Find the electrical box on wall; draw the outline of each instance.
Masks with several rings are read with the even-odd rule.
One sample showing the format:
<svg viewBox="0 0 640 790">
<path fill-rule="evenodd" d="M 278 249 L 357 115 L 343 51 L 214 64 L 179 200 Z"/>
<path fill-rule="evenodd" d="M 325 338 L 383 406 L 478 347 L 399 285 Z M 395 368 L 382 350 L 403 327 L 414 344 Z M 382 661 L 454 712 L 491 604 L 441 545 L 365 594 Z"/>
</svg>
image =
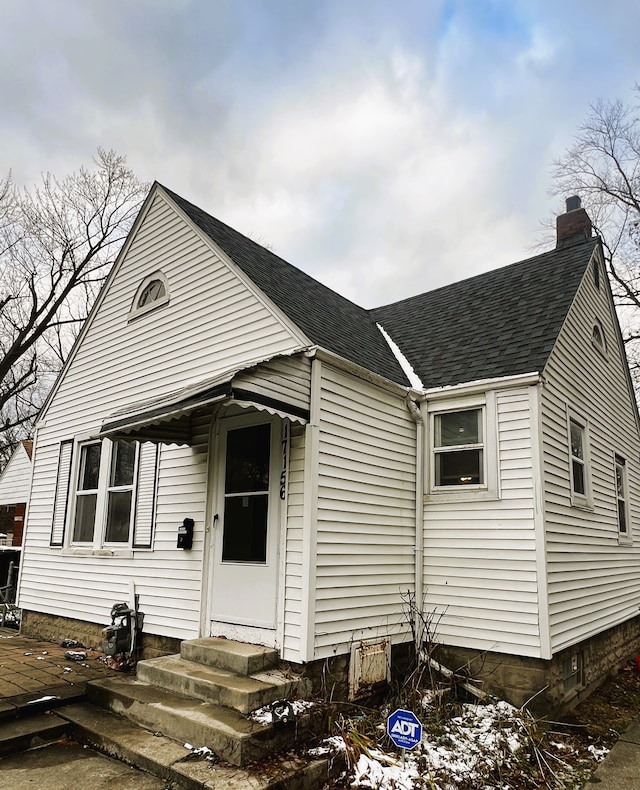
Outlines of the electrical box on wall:
<svg viewBox="0 0 640 790">
<path fill-rule="evenodd" d="M 177 548 L 184 549 L 191 549 L 193 544 L 194 520 L 190 518 L 185 518 L 182 525 L 178 528 Z"/>
</svg>

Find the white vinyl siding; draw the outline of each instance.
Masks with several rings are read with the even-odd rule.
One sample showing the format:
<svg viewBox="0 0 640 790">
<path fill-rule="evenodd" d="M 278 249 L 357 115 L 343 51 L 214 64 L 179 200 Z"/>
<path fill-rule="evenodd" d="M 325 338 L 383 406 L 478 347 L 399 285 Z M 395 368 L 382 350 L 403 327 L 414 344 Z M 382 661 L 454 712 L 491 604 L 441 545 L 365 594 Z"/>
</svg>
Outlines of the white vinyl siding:
<svg viewBox="0 0 640 790">
<path fill-rule="evenodd" d="M 299 409 L 310 410 L 310 361 L 307 357 L 298 355 L 294 357 L 282 357 L 271 360 L 258 366 L 254 370 L 242 372 L 233 378 L 233 386 L 249 392 L 257 392 L 274 400 L 297 407 Z"/>
<path fill-rule="evenodd" d="M 390 634 L 398 638 L 407 631 L 402 595 L 414 589 L 415 477 L 416 428 L 402 397 L 323 364 L 319 446 L 315 604 L 315 657 L 322 658 L 346 651 L 353 640 Z"/>
<path fill-rule="evenodd" d="M 0 476 L 0 505 L 13 505 L 27 502 L 29 497 L 29 491 L 31 475 L 31 462 L 24 447 L 21 442 L 15 450 Z"/>
<path fill-rule="evenodd" d="M 536 430 L 531 418 L 529 388 L 499 390 L 495 395 L 498 476 L 500 496 L 490 500 L 477 497 L 470 490 L 465 500 L 442 503 L 434 497 L 428 499 L 425 508 L 424 577 L 426 610 L 436 615 L 436 641 L 469 648 L 533 656 L 541 655 L 541 642 L 538 621 L 538 597 L 535 522 L 534 459 L 531 430 Z M 487 395 L 488 410 L 493 399 Z"/>
<path fill-rule="evenodd" d="M 292 424 L 290 430 L 290 438 L 288 468 L 288 487 L 286 503 L 285 576 L 284 601 L 283 656 L 285 660 L 300 661 L 302 614 L 303 565 L 304 495 L 305 430 L 303 426 Z"/>
<path fill-rule="evenodd" d="M 199 624 L 209 416 L 200 427 L 202 435 L 193 447 L 161 446 L 153 549 L 132 550 L 130 557 L 100 556 L 64 556 L 50 546 L 60 442 L 81 435 L 94 436 L 107 416 L 135 402 L 164 395 L 227 370 L 237 369 L 274 355 L 291 353 L 300 344 L 280 319 L 247 288 L 242 280 L 178 214 L 160 193 L 156 195 L 111 279 L 60 382 L 38 431 L 33 488 L 25 540 L 20 596 L 24 608 L 106 624 L 112 603 L 129 598 L 129 582 L 135 583 L 148 632 L 184 638 L 198 636 Z M 170 304 L 129 321 L 129 310 L 141 281 L 160 268 L 168 280 L 171 295 Z M 196 533 L 192 551 L 176 549 L 177 529 L 186 516 L 196 520 Z"/>
<path fill-rule="evenodd" d="M 637 572 L 640 561 L 640 491 L 638 486 L 640 445 L 625 369 L 626 362 L 618 342 L 616 326 L 607 288 L 596 289 L 590 269 L 584 279 L 544 372 L 546 383 L 542 391 L 542 402 L 547 560 L 548 566 L 551 642 L 554 653 L 636 615 L 640 606 Z M 574 410 L 588 422 L 589 459 L 591 488 L 591 510 L 572 507 L 569 439 L 567 435 L 567 409 Z M 620 545 L 618 524 L 615 470 L 613 461 L 615 452 L 626 459 L 629 537 L 633 545 Z M 608 350 L 605 358 L 590 342 L 594 320 L 603 328 Z"/>
</svg>

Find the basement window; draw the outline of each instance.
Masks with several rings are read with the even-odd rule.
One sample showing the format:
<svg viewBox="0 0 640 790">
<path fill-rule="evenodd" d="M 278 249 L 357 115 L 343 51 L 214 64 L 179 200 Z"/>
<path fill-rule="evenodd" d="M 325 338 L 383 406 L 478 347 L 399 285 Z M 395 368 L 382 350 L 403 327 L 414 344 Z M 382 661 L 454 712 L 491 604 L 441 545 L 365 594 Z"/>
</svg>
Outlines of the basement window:
<svg viewBox="0 0 640 790">
<path fill-rule="evenodd" d="M 584 687 L 584 660 L 582 652 L 578 652 L 571 655 L 563 661 L 562 665 L 563 685 L 563 689 L 565 696 L 571 696 L 577 691 Z"/>
</svg>

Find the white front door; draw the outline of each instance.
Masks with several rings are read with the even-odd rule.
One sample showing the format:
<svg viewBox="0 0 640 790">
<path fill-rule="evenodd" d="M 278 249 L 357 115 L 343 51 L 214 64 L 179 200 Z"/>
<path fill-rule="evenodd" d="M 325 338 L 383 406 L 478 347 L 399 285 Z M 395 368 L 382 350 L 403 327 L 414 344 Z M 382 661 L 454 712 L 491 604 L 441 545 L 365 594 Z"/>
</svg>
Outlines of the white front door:
<svg viewBox="0 0 640 790">
<path fill-rule="evenodd" d="M 217 494 L 215 506 L 211 612 L 212 632 L 238 638 L 243 629 L 234 629 L 233 625 L 259 629 L 275 629 L 277 606 L 278 550 L 280 514 L 278 452 L 280 440 L 279 421 L 262 415 L 251 417 L 237 417 L 221 420 L 216 470 Z M 219 624 L 231 624 L 227 630 Z"/>
</svg>

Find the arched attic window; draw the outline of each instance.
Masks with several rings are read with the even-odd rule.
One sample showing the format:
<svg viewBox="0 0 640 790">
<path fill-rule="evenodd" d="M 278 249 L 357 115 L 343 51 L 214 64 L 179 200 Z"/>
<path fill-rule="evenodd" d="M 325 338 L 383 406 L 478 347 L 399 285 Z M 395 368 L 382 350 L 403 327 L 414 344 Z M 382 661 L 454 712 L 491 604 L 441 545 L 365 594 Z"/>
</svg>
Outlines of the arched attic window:
<svg viewBox="0 0 640 790">
<path fill-rule="evenodd" d="M 160 271 L 156 271 L 144 279 L 139 285 L 132 303 L 129 315 L 129 319 L 135 318 L 169 303 L 169 295 L 168 282 L 166 276 Z"/>
<path fill-rule="evenodd" d="M 603 355 L 606 355 L 607 350 L 606 341 L 605 337 L 604 330 L 600 322 L 596 318 L 592 331 L 592 341 L 593 343 Z"/>
</svg>

